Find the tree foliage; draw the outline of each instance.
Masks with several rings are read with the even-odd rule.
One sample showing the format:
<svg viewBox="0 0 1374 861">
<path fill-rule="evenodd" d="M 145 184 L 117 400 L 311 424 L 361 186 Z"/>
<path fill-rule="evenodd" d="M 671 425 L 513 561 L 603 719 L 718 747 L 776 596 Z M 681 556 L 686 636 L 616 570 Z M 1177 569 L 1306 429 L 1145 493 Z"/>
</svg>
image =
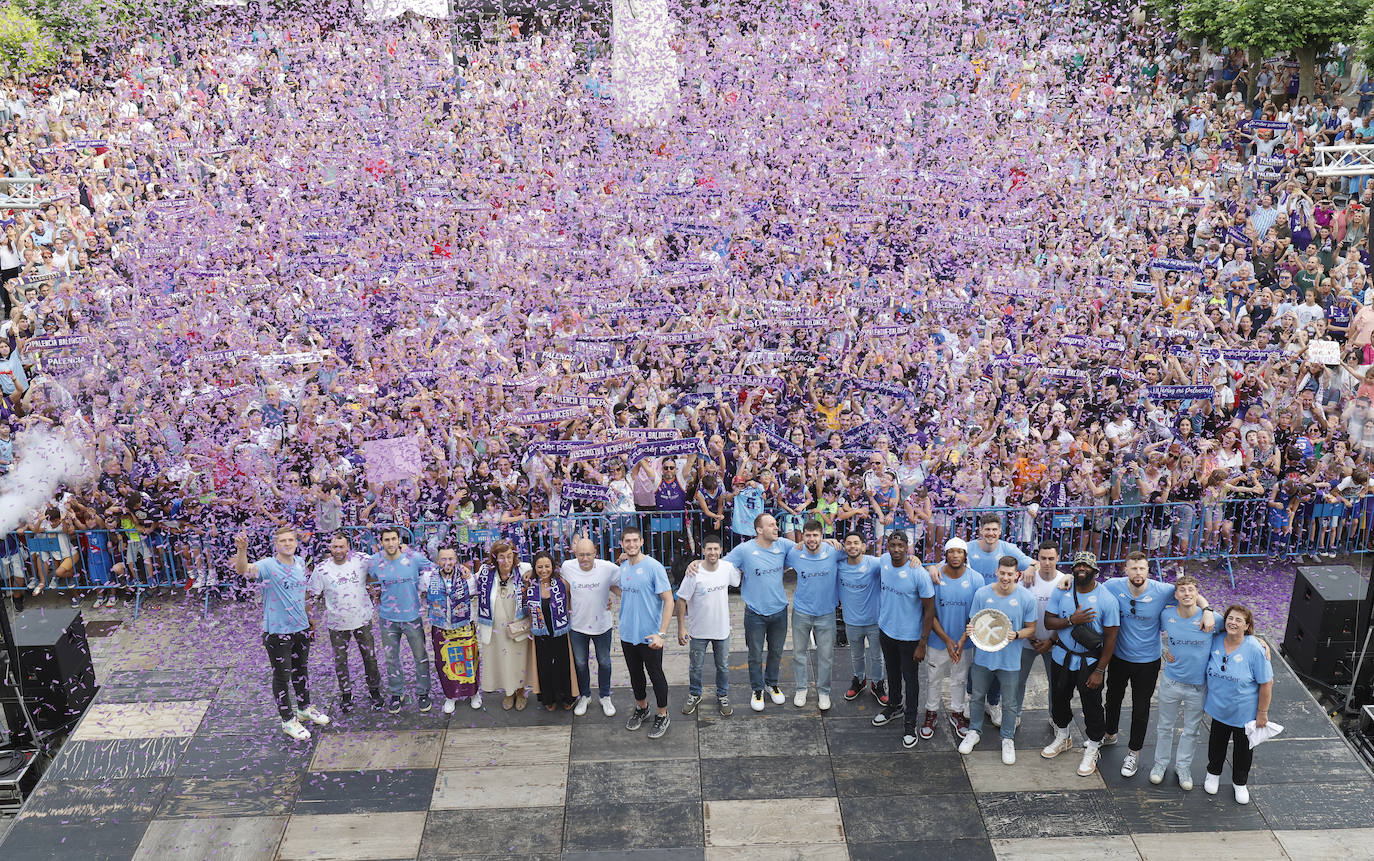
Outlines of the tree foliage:
<svg viewBox="0 0 1374 861">
<path fill-rule="evenodd" d="M 40 72 L 53 67 L 61 56 L 61 52 L 50 36 L 44 31 L 38 20 L 13 5 L 0 7 L 0 65 L 6 75 L 24 76 Z"/>
</svg>

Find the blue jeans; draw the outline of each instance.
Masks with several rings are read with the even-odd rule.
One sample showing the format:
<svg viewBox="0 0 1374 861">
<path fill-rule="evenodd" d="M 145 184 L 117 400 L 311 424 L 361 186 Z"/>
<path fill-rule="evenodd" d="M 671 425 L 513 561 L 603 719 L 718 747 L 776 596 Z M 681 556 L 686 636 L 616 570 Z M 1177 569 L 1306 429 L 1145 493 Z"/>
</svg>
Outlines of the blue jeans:
<svg viewBox="0 0 1374 861">
<path fill-rule="evenodd" d="M 884 681 L 885 671 L 879 639 L 879 628 L 876 622 L 870 625 L 855 625 L 846 623 L 846 630 L 848 634 L 853 676 L 872 682 Z"/>
<path fill-rule="evenodd" d="M 993 670 L 975 663 L 970 669 L 969 676 L 972 686 L 972 690 L 969 711 L 969 731 L 981 733 L 985 709 L 977 707 L 985 699 L 992 680 L 996 679 L 1002 686 L 1002 691 L 1005 696 L 1000 731 L 1001 739 L 1014 739 L 1021 708 L 1022 691 L 1018 683 L 1019 677 L 1019 670 Z"/>
<path fill-rule="evenodd" d="M 809 642 L 814 631 L 817 650 L 817 693 L 829 696 L 833 666 L 833 655 L 837 625 L 834 611 L 824 615 L 813 615 L 797 611 L 794 607 L 792 617 L 793 662 L 796 690 L 805 692 L 809 683 Z"/>
<path fill-rule="evenodd" d="M 1000 680 L 995 674 L 991 679 L 989 686 L 986 692 L 986 704 L 988 707 L 998 705 L 1001 701 L 1001 696 L 1002 692 Z M 966 687 L 967 692 L 972 696 L 973 688 L 973 683 L 972 674 L 970 671 Z"/>
<path fill-rule="evenodd" d="M 1158 690 L 1158 716 L 1157 737 L 1152 770 L 1167 769 L 1173 744 L 1174 731 L 1181 707 L 1183 716 L 1182 731 L 1174 763 L 1178 774 L 1190 775 L 1192 757 L 1200 730 L 1205 690 L 1203 685 L 1190 685 L 1173 680 L 1162 673 Z"/>
<path fill-rule="evenodd" d="M 729 638 L 714 639 L 691 638 L 689 642 L 689 694 L 693 696 L 701 696 L 703 687 L 703 667 L 708 646 L 712 648 L 714 656 L 716 693 L 717 697 L 728 697 L 728 668 Z"/>
<path fill-rule="evenodd" d="M 1040 654 L 1028 645 L 1023 648 L 1021 659 L 1021 666 L 1018 681 L 1022 702 L 1024 702 L 1027 681 L 1037 658 L 1041 659 L 1046 673 L 1047 681 L 1050 677 L 1052 660 L 1049 652 Z"/>
<path fill-rule="evenodd" d="M 751 689 L 757 691 L 778 685 L 782 655 L 788 627 L 787 607 L 769 615 L 762 615 L 746 606 L 744 619 L 746 644 L 748 651 L 748 664 Z M 766 666 L 764 659 L 765 641 L 767 648 Z"/>
<path fill-rule="evenodd" d="M 574 630 L 570 631 L 570 640 L 579 690 L 582 696 L 591 696 L 589 666 L 590 648 L 594 643 L 598 668 L 598 692 L 600 697 L 609 697 L 611 693 L 611 660 L 612 630 L 595 635 L 584 634 Z"/>
<path fill-rule="evenodd" d="M 401 664 L 400 641 L 403 636 L 407 642 L 414 659 L 417 696 L 429 696 L 431 684 L 429 650 L 424 640 L 424 627 L 422 619 L 400 622 L 381 620 L 381 632 L 384 645 L 388 670 L 388 692 L 393 696 L 402 697 L 405 692 L 405 679 Z"/>
</svg>

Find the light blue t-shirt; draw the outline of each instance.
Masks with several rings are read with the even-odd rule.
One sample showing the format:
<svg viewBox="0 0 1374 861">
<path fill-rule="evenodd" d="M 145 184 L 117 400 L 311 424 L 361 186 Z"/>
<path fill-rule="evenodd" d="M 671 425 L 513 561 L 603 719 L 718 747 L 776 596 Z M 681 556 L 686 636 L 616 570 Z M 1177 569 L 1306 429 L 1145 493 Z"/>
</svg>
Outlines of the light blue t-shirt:
<svg viewBox="0 0 1374 861">
<path fill-rule="evenodd" d="M 844 557 L 843 553 L 832 546 L 823 543 L 815 554 L 810 553 L 802 544 L 795 545 L 785 556 L 785 567 L 792 567 L 797 572 L 797 583 L 793 598 L 794 611 L 817 617 L 832 613 L 840 600 L 837 565 Z"/>
<path fill-rule="evenodd" d="M 1168 650 L 1175 661 L 1163 663 L 1163 674 L 1174 681 L 1191 685 L 1202 685 L 1206 680 L 1206 669 L 1214 633 L 1201 630 L 1203 613 L 1200 609 L 1189 618 L 1179 616 L 1178 607 L 1167 607 L 1161 616 L 1161 627 L 1168 640 Z"/>
<path fill-rule="evenodd" d="M 783 586 L 783 571 L 786 566 L 787 553 L 796 545 L 791 540 L 778 538 L 766 549 L 759 545 L 756 538 L 736 546 L 725 558 L 741 570 L 741 596 L 747 608 L 760 615 L 772 615 L 787 608 L 788 602 Z"/>
<path fill-rule="evenodd" d="M 985 578 L 968 567 L 958 579 L 944 575 L 940 584 L 934 587 L 935 593 L 934 597 L 937 619 L 947 635 L 956 642 L 961 637 L 971 615 L 971 607 L 976 593 L 985 585 Z M 944 643 L 933 628 L 928 640 L 929 648 L 945 649 Z"/>
<path fill-rule="evenodd" d="M 765 499 L 762 489 L 755 487 L 747 487 L 736 495 L 733 501 L 731 524 L 732 531 L 737 535 L 754 536 L 756 532 L 753 524 L 756 518 L 765 511 Z"/>
<path fill-rule="evenodd" d="M 1174 587 L 1156 580 L 1147 580 L 1143 592 L 1139 597 L 1131 595 L 1127 577 L 1116 577 L 1106 581 L 1103 586 L 1117 598 L 1121 622 L 1113 657 L 1131 662 L 1146 663 L 1161 659 L 1160 617 L 1166 607 L 1176 603 Z"/>
<path fill-rule="evenodd" d="M 1089 626 L 1101 633 L 1106 627 L 1119 626 L 1120 618 L 1118 603 L 1114 595 L 1100 586 L 1087 594 L 1079 593 L 1075 589 L 1059 590 L 1051 599 L 1046 612 L 1067 619 L 1075 612 L 1075 594 L 1080 607 L 1093 607 L 1097 612 Z M 1056 644 L 1051 653 L 1053 661 L 1072 671 L 1082 666 L 1095 664 L 1098 659 L 1068 652 L 1063 645 Z M 1086 648 L 1077 642 L 1070 627 L 1058 631 L 1060 643 L 1069 642 L 1077 652 L 1087 652 Z"/>
<path fill-rule="evenodd" d="M 922 599 L 935 597 L 934 587 L 929 573 L 919 560 L 909 557 L 905 564 L 898 568 L 892 565 L 890 555 L 884 554 L 879 561 L 880 590 L 879 625 L 880 631 L 893 639 L 908 641 L 920 641 L 924 620 L 924 608 Z"/>
<path fill-rule="evenodd" d="M 1015 545 L 1005 540 L 1000 540 L 992 551 L 984 551 L 976 540 L 968 543 L 967 558 L 967 566 L 981 575 L 986 583 L 995 580 L 998 562 L 1002 556 L 1011 556 L 1017 559 L 1018 571 L 1026 571 L 1034 562 Z"/>
<path fill-rule="evenodd" d="M 864 626 L 876 624 L 878 620 L 880 594 L 879 561 L 876 557 L 864 555 L 857 564 L 849 564 L 843 556 L 837 565 L 840 594 L 840 601 L 843 607 L 844 621 L 847 626 Z"/>
<path fill-rule="evenodd" d="M 366 567 L 368 576 L 378 581 L 381 588 L 378 614 L 383 621 L 410 622 L 420 619 L 419 576 L 424 571 L 436 568 L 426 557 L 412 550 L 405 550 L 395 559 L 388 559 L 383 550 L 369 557 Z"/>
<path fill-rule="evenodd" d="M 1224 642 L 1225 632 L 1219 632 L 1214 635 L 1206 669 L 1207 692 L 1204 702 L 1204 711 L 1214 720 L 1239 728 L 1257 717 L 1259 686 L 1273 680 L 1272 664 L 1265 656 L 1258 640 L 1247 635 L 1239 648 L 1227 656 Z"/>
<path fill-rule="evenodd" d="M 670 592 L 671 588 L 665 569 L 660 562 L 650 557 L 644 557 L 636 564 L 622 563 L 619 567 L 617 583 L 621 591 L 619 623 L 621 641 L 634 644 L 642 644 L 647 642 L 648 637 L 661 632 L 663 608 L 661 593 Z"/>
<path fill-rule="evenodd" d="M 1038 602 L 1031 590 L 1018 584 L 1011 595 L 1003 596 L 996 593 L 994 584 L 988 584 L 978 589 L 974 595 L 971 606 L 973 613 L 989 608 L 1000 610 L 1010 619 L 1014 629 L 1019 630 L 1036 621 Z M 996 652 L 986 652 L 975 649 L 974 664 L 993 670 L 1020 670 L 1023 649 L 1027 646 L 1027 640 L 1018 637 Z"/>
<path fill-rule="evenodd" d="M 290 568 L 285 567 L 273 556 L 256 561 L 258 576 L 262 584 L 263 602 L 263 631 L 269 634 L 290 634 L 305 630 L 310 626 L 305 604 L 307 577 L 302 559 L 298 555 Z"/>
</svg>

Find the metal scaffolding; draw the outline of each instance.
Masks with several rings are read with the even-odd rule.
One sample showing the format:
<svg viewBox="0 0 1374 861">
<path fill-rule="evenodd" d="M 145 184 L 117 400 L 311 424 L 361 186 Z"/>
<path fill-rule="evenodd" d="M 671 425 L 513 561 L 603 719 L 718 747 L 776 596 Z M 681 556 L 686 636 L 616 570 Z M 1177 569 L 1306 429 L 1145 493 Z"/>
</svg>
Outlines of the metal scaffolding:
<svg viewBox="0 0 1374 861">
<path fill-rule="evenodd" d="M 1311 170 L 1316 177 L 1346 177 L 1374 175 L 1374 144 L 1343 144 L 1330 146 L 1319 146 L 1315 148 L 1315 158 Z"/>
<path fill-rule="evenodd" d="M 0 210 L 33 210 L 40 209 L 54 202 L 54 198 L 38 196 L 39 186 L 47 180 L 43 177 L 0 177 L 0 188 L 4 189 L 0 196 Z"/>
</svg>

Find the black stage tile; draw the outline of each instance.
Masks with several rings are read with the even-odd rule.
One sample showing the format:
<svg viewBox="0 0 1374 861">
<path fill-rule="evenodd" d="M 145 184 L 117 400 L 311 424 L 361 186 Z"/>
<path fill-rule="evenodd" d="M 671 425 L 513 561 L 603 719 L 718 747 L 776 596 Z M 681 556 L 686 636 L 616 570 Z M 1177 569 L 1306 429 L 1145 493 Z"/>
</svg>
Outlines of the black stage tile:
<svg viewBox="0 0 1374 861">
<path fill-rule="evenodd" d="M 940 839 L 893 843 L 873 843 L 852 845 L 848 848 L 850 861 L 909 861 L 913 859 L 938 859 L 942 861 L 995 861 L 996 856 L 989 839 Z"/>
<path fill-rule="evenodd" d="M 287 738 L 278 729 L 277 733 L 252 735 L 203 736 L 195 737 L 175 771 L 175 777 L 203 777 L 298 776 L 308 768 L 319 736 L 314 734 L 308 741 L 295 741 Z"/>
<path fill-rule="evenodd" d="M 731 719 L 703 722 L 699 727 L 700 756 L 704 760 L 712 758 L 731 758 L 746 754 L 754 756 L 824 756 L 827 752 L 824 727 L 819 717 L 777 717 L 765 720 L 734 720 L 733 715 Z"/>
<path fill-rule="evenodd" d="M 26 801 L 18 818 L 22 821 L 34 820 L 101 825 L 108 821 L 145 821 L 154 819 L 169 781 L 168 777 L 139 779 L 80 781 L 43 780 Z"/>
<path fill-rule="evenodd" d="M 56 760 L 45 776 L 45 780 L 117 780 L 137 778 L 170 777 L 192 741 L 186 738 L 161 738 L 157 739 L 139 739 L 68 741 L 61 749 Z"/>
<path fill-rule="evenodd" d="M 723 800 L 792 798 L 827 798 L 836 796 L 835 781 L 829 756 L 802 755 L 797 757 L 749 756 L 726 759 L 701 759 L 701 795 L 706 801 Z"/>
<path fill-rule="evenodd" d="M 70 861 L 75 858 L 84 861 L 127 861 L 133 857 L 149 825 L 148 821 L 103 822 L 97 827 L 81 827 L 81 823 L 64 823 L 53 821 L 26 821 L 16 821 L 0 845 L 0 857 L 17 861 Z"/>
<path fill-rule="evenodd" d="M 602 803 L 630 804 L 650 802 L 667 796 L 677 800 L 696 800 L 701 798 L 701 778 L 698 762 L 694 759 L 658 761 L 649 766 L 640 761 L 604 762 L 574 762 L 569 765 L 566 803 L 570 805 L 594 805 Z"/>
<path fill-rule="evenodd" d="M 202 818 L 287 815 L 291 812 L 301 786 L 301 776 L 280 774 L 213 778 L 201 777 L 177 778 L 172 780 L 163 798 L 158 818 Z"/>
<path fill-rule="evenodd" d="M 977 795 L 977 803 L 987 827 L 988 836 L 995 838 L 1028 838 L 1123 835 L 1127 830 L 1110 793 L 1102 790 L 1067 790 L 1055 792 L 990 793 Z"/>
<path fill-rule="evenodd" d="M 691 717 L 673 713 L 670 705 L 671 722 L 665 737 L 653 740 L 647 737 L 650 721 L 646 721 L 641 729 L 632 733 L 624 728 L 629 713 L 622 708 L 614 718 L 608 719 L 599 714 L 594 718 L 589 715 L 573 722 L 570 758 L 572 762 L 589 761 L 669 760 L 694 759 L 698 757 L 698 723 Z"/>
<path fill-rule="evenodd" d="M 205 670 L 196 674 L 166 671 L 126 671 L 112 672 L 102 685 L 97 701 L 104 703 L 126 703 L 210 700 L 216 697 L 224 670 Z"/>
<path fill-rule="evenodd" d="M 846 840 L 851 844 L 883 844 L 919 841 L 937 833 L 947 840 L 982 840 L 988 836 L 973 793 L 943 795 L 929 795 L 914 799 L 909 796 L 865 797 L 841 798 L 840 802 Z"/>
<path fill-rule="evenodd" d="M 543 854 L 556 857 L 563 848 L 563 807 L 523 807 L 518 810 L 431 810 L 425 824 L 425 835 L 420 842 L 420 861 L 436 861 L 440 858 L 470 858 L 488 856 L 528 857 Z"/>
<path fill-rule="evenodd" d="M 897 752 L 907 755 L 914 755 L 935 749 L 919 745 L 909 752 L 901 746 L 902 728 L 901 719 L 881 727 L 874 727 L 871 723 L 871 718 L 859 717 L 827 717 L 823 719 L 827 749 L 832 757 L 847 756 L 855 754 L 884 753 L 890 754 Z"/>
<path fill-rule="evenodd" d="M 1149 784 L 1143 772 L 1134 779 L 1144 783 L 1131 788 L 1121 787 L 1111 789 L 1117 811 L 1130 833 L 1213 832 L 1263 830 L 1269 827 L 1255 804 L 1239 805 L 1235 803 L 1229 783 L 1218 796 L 1207 795 L 1202 789 L 1202 780 L 1199 774 L 1191 791 L 1185 792 L 1179 788 L 1172 772 L 1167 773 L 1165 782 L 1157 786 Z"/>
<path fill-rule="evenodd" d="M 664 803 L 621 805 L 607 803 L 593 806 L 570 806 L 565 808 L 564 851 L 603 851 L 618 852 L 635 849 L 675 849 L 700 847 L 704 845 L 703 808 L 701 802 L 668 802 Z"/>
<path fill-rule="evenodd" d="M 963 794 L 971 792 L 972 788 L 959 754 L 955 751 L 940 752 L 930 751 L 918 757 L 910 757 L 894 753 L 857 754 L 831 757 L 838 795 L 842 797 L 871 796 L 913 796 Z"/>
<path fill-rule="evenodd" d="M 433 796 L 437 769 L 387 769 L 376 770 L 310 772 L 305 775 L 293 813 L 299 815 L 381 813 L 428 810 Z"/>
<path fill-rule="evenodd" d="M 1285 738 L 1281 735 L 1255 749 L 1252 768 L 1248 783 L 1252 785 L 1263 784 L 1327 782 L 1332 783 L 1344 781 L 1367 783 L 1370 775 L 1342 738 L 1306 740 Z M 1223 779 L 1228 780 L 1229 766 L 1223 773 Z M 1203 743 L 1203 756 L 1205 760 L 1205 737 Z"/>
<path fill-rule="evenodd" d="M 1269 785 L 1250 785 L 1253 806 L 1257 806 L 1272 829 L 1279 830 L 1298 830 L 1364 828 L 1374 827 L 1374 807 L 1370 804 L 1374 796 L 1374 784 L 1367 780 L 1345 780 L 1340 782 L 1300 783 L 1277 783 Z M 1233 790 L 1223 775 L 1223 783 L 1218 797 L 1233 805 Z M 1261 754 L 1267 747 L 1267 743 L 1256 752 Z M 1351 847 L 1353 853 L 1358 847 Z"/>
</svg>

